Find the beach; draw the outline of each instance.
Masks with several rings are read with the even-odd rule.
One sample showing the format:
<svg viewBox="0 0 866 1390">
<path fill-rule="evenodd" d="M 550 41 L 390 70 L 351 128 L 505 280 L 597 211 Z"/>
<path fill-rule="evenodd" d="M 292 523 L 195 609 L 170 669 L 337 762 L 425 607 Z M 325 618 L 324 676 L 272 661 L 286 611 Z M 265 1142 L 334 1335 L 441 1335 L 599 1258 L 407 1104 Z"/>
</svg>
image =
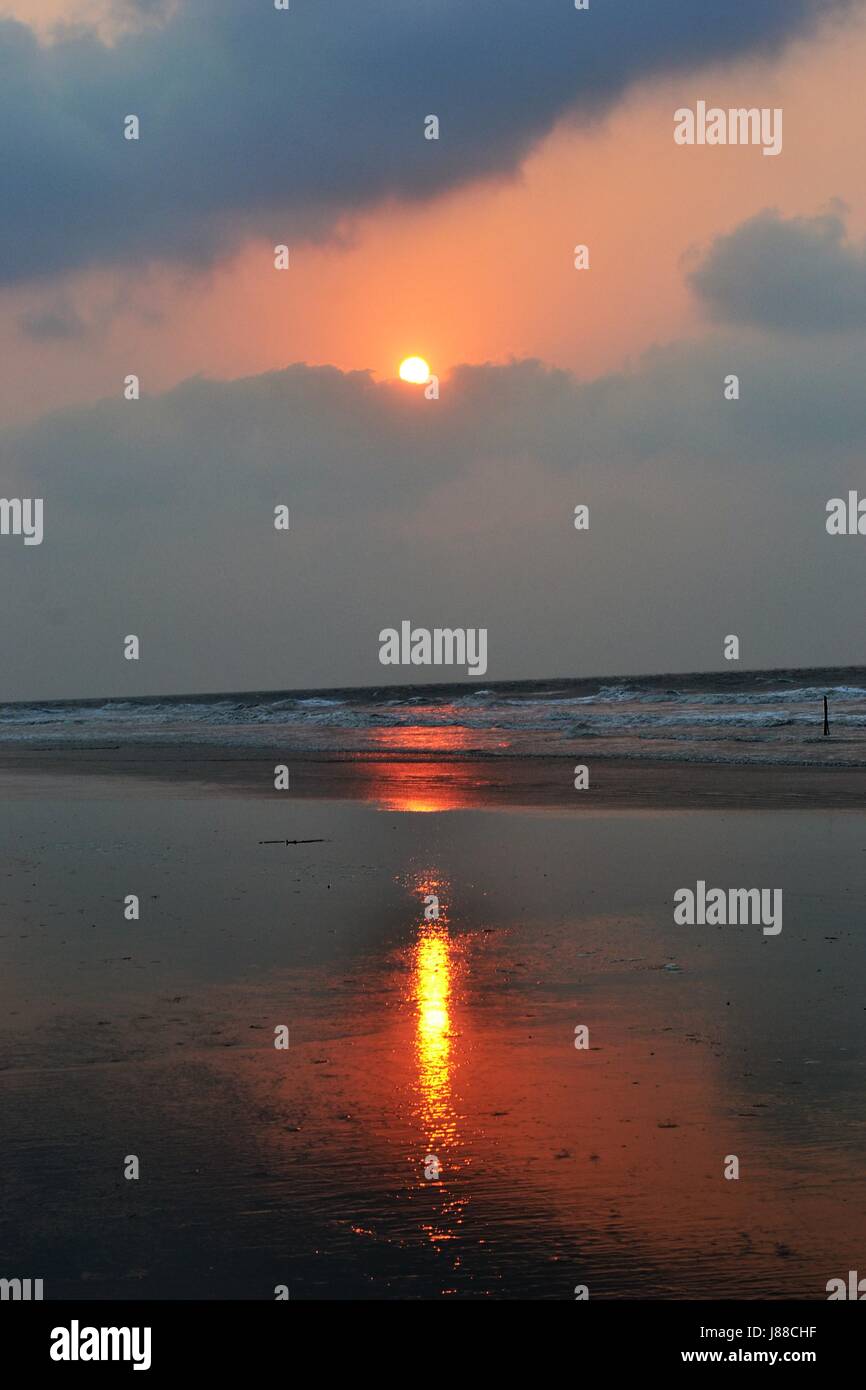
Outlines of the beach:
<svg viewBox="0 0 866 1390">
<path fill-rule="evenodd" d="M 573 1299 L 578 1287 L 601 1299 L 826 1299 L 826 1282 L 858 1267 L 866 1226 L 864 1155 L 864 805 L 859 769 L 592 762 L 589 790 L 575 791 L 572 758 L 334 755 L 274 757 L 272 749 L 121 745 L 2 749 L 3 797 L 1 1080 L 4 1130 L 2 1266 L 45 1281 L 45 1298 L 273 1299 L 279 1287 L 293 1299 Z M 770 937 L 758 925 L 676 926 L 673 892 L 696 882 L 784 889 L 784 929 Z M 290 767 L 290 790 L 273 790 L 275 760 Z M 124 917 L 127 895 L 139 897 L 139 920 Z M 139 1177 L 123 1177 L 130 1155 L 139 1159 Z M 733 1154 L 740 1177 L 723 1176 Z"/>
<path fill-rule="evenodd" d="M 119 1363 L 206 1380 L 288 1373 L 286 1303 L 419 1302 L 580 1302 L 578 1358 L 629 1374 L 688 1363 L 840 1363 L 857 1334 L 825 1301 L 866 1301 L 866 661 L 861 610 L 866 540 L 866 239 L 858 59 L 866 56 L 866 1 L 476 0 L 472 5 L 212 0 L 0 0 L 4 103 L 0 555 L 0 1307 L 14 1303 L 9 1364 Z"/>
</svg>

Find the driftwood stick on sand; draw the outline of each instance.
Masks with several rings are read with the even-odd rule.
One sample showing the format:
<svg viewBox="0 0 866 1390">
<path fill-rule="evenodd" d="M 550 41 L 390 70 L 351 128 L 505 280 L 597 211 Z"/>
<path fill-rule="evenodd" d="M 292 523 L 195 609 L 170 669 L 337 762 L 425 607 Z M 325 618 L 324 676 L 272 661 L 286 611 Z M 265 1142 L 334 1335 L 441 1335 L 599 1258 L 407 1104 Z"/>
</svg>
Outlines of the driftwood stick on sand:
<svg viewBox="0 0 866 1390">
<path fill-rule="evenodd" d="M 327 842 L 325 838 L 316 838 L 312 839 L 301 839 L 287 840 L 278 839 L 270 840 L 264 840 L 257 842 L 261 845 L 272 844 L 277 844 L 287 846 L 292 845 Z"/>
</svg>

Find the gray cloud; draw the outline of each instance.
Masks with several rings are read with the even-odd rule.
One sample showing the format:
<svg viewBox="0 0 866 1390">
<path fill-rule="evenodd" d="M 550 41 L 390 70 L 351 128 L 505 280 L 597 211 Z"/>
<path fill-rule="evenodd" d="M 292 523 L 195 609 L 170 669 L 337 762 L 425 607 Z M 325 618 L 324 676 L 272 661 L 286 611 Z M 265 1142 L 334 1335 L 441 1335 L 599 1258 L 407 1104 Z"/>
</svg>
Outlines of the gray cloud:
<svg viewBox="0 0 866 1390">
<path fill-rule="evenodd" d="M 229 249 L 250 227 L 269 237 L 326 235 L 339 226 L 341 217 L 391 197 L 421 200 L 475 178 L 507 175 L 563 113 L 595 119 L 634 81 L 756 52 L 770 52 L 827 13 L 841 13 L 857 0 L 731 0 L 712 6 L 677 0 L 658 5 L 626 0 L 577 13 L 566 0 L 444 0 L 423 7 L 400 0 L 294 0 L 289 12 L 227 0 L 184 0 L 160 23 L 126 34 L 111 48 L 85 30 L 42 46 L 26 26 L 0 21 L 0 127 L 3 144 L 3 214 L 0 220 L 0 280 L 8 283 L 82 266 L 166 257 L 203 263 Z M 143 130 L 138 144 L 122 139 L 123 118 L 137 113 Z M 433 112 L 442 119 L 439 143 L 422 139 L 423 118 Z"/>
<path fill-rule="evenodd" d="M 45 498 L 45 541 L 39 548 L 0 537 L 5 698 L 381 683 L 377 633 L 405 617 L 425 626 L 488 626 L 490 633 L 490 678 L 719 668 L 722 635 L 737 631 L 750 668 L 862 660 L 861 557 L 857 541 L 826 536 L 825 502 L 861 484 L 866 418 L 858 354 L 833 339 L 818 357 L 798 339 L 748 347 L 726 339 L 650 352 L 636 371 L 585 383 L 535 362 L 461 368 L 434 402 L 401 385 L 304 365 L 237 382 L 192 380 L 159 397 L 66 411 L 0 437 L 8 494 Z M 143 639 L 141 663 L 123 662 L 120 641 L 132 631 Z M 723 401 L 722 378 L 733 370 L 741 375 L 741 401 Z M 292 508 L 291 532 L 277 534 L 271 521 L 278 502 Z M 574 532 L 573 508 L 590 505 L 590 531 Z"/>
<path fill-rule="evenodd" d="M 18 319 L 18 326 L 22 333 L 36 341 L 67 341 L 86 336 L 87 326 L 75 307 L 68 297 L 62 294 L 54 297 L 48 304 L 26 310 Z"/>
<path fill-rule="evenodd" d="M 47 345 L 76 341 L 80 344 L 92 345 L 108 330 L 121 315 L 149 325 L 161 323 L 163 316 L 150 293 L 151 278 L 147 273 L 138 275 L 132 284 L 119 273 L 112 277 L 107 277 L 97 289 L 74 297 L 64 289 L 59 289 L 50 283 L 35 288 L 29 306 L 17 316 L 17 328 L 25 337 Z"/>
<path fill-rule="evenodd" d="M 866 244 L 856 245 L 847 241 L 844 218 L 836 211 L 810 218 L 785 218 L 770 208 L 749 219 L 731 233 L 716 239 L 701 264 L 688 275 L 689 283 L 708 308 L 713 319 L 796 333 L 837 332 L 866 328 Z"/>
</svg>

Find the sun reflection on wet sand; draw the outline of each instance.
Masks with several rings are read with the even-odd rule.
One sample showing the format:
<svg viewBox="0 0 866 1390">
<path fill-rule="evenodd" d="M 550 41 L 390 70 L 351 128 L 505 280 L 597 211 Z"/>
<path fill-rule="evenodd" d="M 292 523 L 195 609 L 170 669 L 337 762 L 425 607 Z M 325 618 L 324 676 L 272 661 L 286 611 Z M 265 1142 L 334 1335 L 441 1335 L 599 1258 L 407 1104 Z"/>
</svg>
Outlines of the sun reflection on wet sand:
<svg viewBox="0 0 866 1390">
<path fill-rule="evenodd" d="M 435 1219 L 422 1221 L 422 1229 L 433 1243 L 455 1239 L 455 1230 L 468 1199 L 453 1192 L 453 1180 L 461 1165 L 459 1154 L 461 1138 L 454 1094 L 456 1059 L 454 1051 L 453 998 L 457 972 L 456 945 L 450 934 L 446 898 L 450 885 L 435 873 L 417 876 L 413 889 L 425 907 L 412 951 L 412 995 L 416 1012 L 415 1057 L 416 1117 L 424 1147 L 422 1185 L 436 1188 L 438 1200 Z"/>
<path fill-rule="evenodd" d="M 459 765 L 395 763 L 375 769 L 375 803 L 383 810 L 413 813 L 427 813 L 460 810 L 471 804 L 472 784 L 465 771 Z"/>
<path fill-rule="evenodd" d="M 386 810 L 422 813 L 456 810 L 483 803 L 479 790 L 484 780 L 477 766 L 427 758 L 417 763 L 397 760 L 371 768 L 372 798 L 380 808 Z M 429 754 L 460 755 L 478 746 L 479 740 L 476 731 L 455 727 L 404 726 L 396 729 L 375 730 L 375 745 L 384 750 L 391 748 L 407 751 L 417 746 Z M 489 737 L 484 741 L 491 751 L 506 746 L 499 737 Z"/>
<path fill-rule="evenodd" d="M 451 1099 L 451 1047 L 449 1001 L 451 985 L 448 928 L 443 922 L 424 923 L 415 950 L 415 991 L 418 1010 L 416 1044 L 418 1087 L 421 1096 L 423 1124 L 429 1149 L 436 1153 L 455 1138 L 456 1128 Z"/>
</svg>

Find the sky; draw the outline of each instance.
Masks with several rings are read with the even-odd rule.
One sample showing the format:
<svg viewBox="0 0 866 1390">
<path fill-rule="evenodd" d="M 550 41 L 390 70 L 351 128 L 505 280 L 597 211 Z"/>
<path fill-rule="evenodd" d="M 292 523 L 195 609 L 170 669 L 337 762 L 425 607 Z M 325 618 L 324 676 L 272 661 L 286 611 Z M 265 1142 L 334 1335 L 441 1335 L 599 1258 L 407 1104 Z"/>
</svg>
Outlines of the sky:
<svg viewBox="0 0 866 1390">
<path fill-rule="evenodd" d="M 286 13 L 261 0 L 128 0 L 80 6 L 70 27 L 63 3 L 0 0 L 2 211 L 0 215 L 0 461 L 3 496 L 44 498 L 43 544 L 0 534 L 2 700 L 373 684 L 443 675 L 380 665 L 379 630 L 401 624 L 488 629 L 488 680 L 722 669 L 724 637 L 739 634 L 743 668 L 862 663 L 862 537 L 827 536 L 826 502 L 865 485 L 861 359 L 866 341 L 866 207 L 861 180 L 866 9 L 863 3 L 595 0 L 581 13 L 565 0 L 367 0 L 294 0 Z M 753 146 L 677 146 L 673 113 L 697 105 L 782 109 L 784 144 L 776 158 Z M 440 380 L 438 400 L 395 378 L 401 359 L 418 352 Z M 290 507 L 290 531 L 273 529 L 275 505 Z M 135 632 L 141 660 L 124 661 L 123 639 Z M 122 138 L 127 114 L 140 117 L 139 141 Z M 589 530 L 574 530 L 575 505 L 590 507 Z M 124 400 L 124 379 L 139 376 L 141 399 Z M 289 246 L 290 269 L 274 269 L 275 245 Z M 575 245 L 589 247 L 589 270 L 574 269 Z M 740 399 L 723 398 L 728 374 L 740 377 Z M 439 116 L 439 140 L 423 138 L 429 114 Z"/>
</svg>

